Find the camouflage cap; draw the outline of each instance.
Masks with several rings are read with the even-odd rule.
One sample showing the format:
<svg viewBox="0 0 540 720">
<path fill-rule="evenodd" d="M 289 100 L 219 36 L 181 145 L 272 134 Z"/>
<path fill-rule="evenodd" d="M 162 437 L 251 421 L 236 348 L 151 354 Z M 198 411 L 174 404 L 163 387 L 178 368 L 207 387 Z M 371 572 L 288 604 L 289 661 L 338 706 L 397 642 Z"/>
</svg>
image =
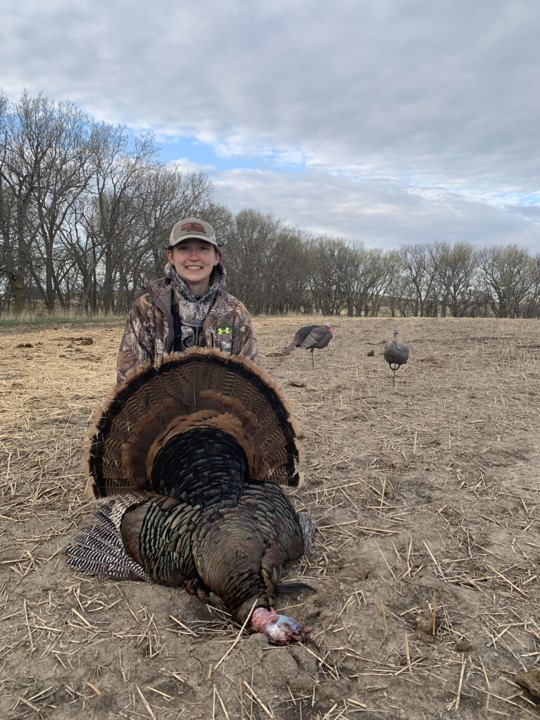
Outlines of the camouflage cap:
<svg viewBox="0 0 540 720">
<path fill-rule="evenodd" d="M 219 247 L 213 227 L 209 223 L 199 219 L 191 217 L 180 221 L 175 224 L 171 232 L 170 239 L 170 247 L 174 246 L 183 241 L 193 238 L 203 240 L 217 247 Z"/>
</svg>

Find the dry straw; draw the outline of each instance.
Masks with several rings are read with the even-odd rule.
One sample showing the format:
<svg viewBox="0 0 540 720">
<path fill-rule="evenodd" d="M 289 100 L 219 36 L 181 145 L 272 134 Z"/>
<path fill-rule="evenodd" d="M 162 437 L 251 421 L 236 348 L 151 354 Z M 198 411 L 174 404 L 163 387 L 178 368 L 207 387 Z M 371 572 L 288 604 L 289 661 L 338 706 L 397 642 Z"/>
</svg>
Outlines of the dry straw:
<svg viewBox="0 0 540 720">
<path fill-rule="evenodd" d="M 399 336 L 410 346 L 410 358 L 392 386 L 381 352 L 388 335 L 387 319 L 337 318 L 332 345 L 319 353 L 315 371 L 304 354 L 277 355 L 296 323 L 294 318 L 256 319 L 262 362 L 284 388 L 303 430 L 305 485 L 293 494 L 296 505 L 316 518 L 318 529 L 314 551 L 290 573 L 312 584 L 318 593 L 282 601 L 298 619 L 313 625 L 313 645 L 273 649 L 178 590 L 143 584 L 114 583 L 73 576 L 63 563 L 63 549 L 95 507 L 85 496 L 81 462 L 87 418 L 110 390 L 121 327 L 7 330 L 0 340 L 0 488 L 2 495 L 0 615 L 2 621 L 0 715 L 15 720 L 53 717 L 64 720 L 78 714 L 166 720 L 180 717 L 253 720 L 288 717 L 323 720 L 453 715 L 460 718 L 537 717 L 536 701 L 515 681 L 516 674 L 540 665 L 538 558 L 540 538 L 538 526 L 540 393 L 540 347 L 537 321 L 402 319 Z"/>
</svg>

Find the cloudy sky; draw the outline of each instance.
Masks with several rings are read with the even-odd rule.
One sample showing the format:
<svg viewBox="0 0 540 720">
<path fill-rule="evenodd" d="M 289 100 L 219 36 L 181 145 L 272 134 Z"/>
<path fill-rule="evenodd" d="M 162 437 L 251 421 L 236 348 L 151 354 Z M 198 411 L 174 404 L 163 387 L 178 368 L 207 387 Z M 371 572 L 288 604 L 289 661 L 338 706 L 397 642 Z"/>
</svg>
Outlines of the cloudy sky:
<svg viewBox="0 0 540 720">
<path fill-rule="evenodd" d="M 99 120 L 124 124 L 134 131 L 152 130 L 161 144 L 163 161 L 205 170 L 216 185 L 216 200 L 236 212 L 247 207 L 271 214 L 296 227 L 387 249 L 410 243 L 467 241 L 479 246 L 515 244 L 540 253 L 540 4 L 539 0 L 197 0 L 106 0 L 0 0 L 0 88 L 16 101 L 23 90 L 55 100 L 69 100 Z"/>
</svg>

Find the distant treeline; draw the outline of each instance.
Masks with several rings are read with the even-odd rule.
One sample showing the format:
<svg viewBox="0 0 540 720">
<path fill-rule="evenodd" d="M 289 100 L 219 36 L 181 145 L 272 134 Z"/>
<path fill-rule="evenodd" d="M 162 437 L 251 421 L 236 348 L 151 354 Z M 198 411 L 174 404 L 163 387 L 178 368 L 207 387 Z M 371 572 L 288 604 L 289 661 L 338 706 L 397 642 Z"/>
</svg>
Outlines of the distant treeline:
<svg viewBox="0 0 540 720">
<path fill-rule="evenodd" d="M 0 313 L 77 311 L 83 313 L 124 314 L 149 279 L 163 276 L 164 252 L 172 225 L 180 218 L 195 214 L 211 222 L 222 240 L 228 289 L 244 301 L 252 314 L 320 313 L 324 315 L 372 315 L 540 317 L 540 254 L 534 256 L 514 245 L 491 247 L 479 251 L 467 243 L 408 244 L 393 252 L 365 248 L 361 242 L 352 243 L 338 237 L 318 236 L 285 225 L 279 218 L 247 208 L 237 214 L 214 201 L 214 189 L 205 172 L 182 172 L 164 166 L 158 159 L 158 148 L 151 134 L 131 139 L 125 127 L 98 123 L 71 103 L 58 103 L 23 93 L 15 104 L 0 90 Z"/>
</svg>

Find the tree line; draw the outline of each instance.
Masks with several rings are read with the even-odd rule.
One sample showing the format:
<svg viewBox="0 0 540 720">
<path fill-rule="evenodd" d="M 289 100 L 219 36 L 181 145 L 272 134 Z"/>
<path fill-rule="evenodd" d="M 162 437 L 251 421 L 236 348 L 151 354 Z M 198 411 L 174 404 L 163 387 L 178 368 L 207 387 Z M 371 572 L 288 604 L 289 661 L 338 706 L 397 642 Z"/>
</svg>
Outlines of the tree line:
<svg viewBox="0 0 540 720">
<path fill-rule="evenodd" d="M 247 208 L 235 214 L 215 201 L 212 183 L 204 172 L 183 172 L 160 163 L 158 148 L 151 133 L 133 138 L 124 127 L 96 121 L 70 103 L 59 103 L 23 92 L 18 102 L 12 102 L 0 91 L 0 314 L 29 311 L 125 314 L 150 279 L 163 276 L 164 252 L 173 223 L 192 214 L 211 221 L 223 242 L 228 289 L 244 301 L 252 314 L 320 313 L 324 315 L 372 315 L 540 317 L 540 255 L 533 256 L 515 245 L 489 247 L 479 250 L 467 243 L 404 244 L 399 250 L 385 251 L 331 236 L 316 236 L 283 223 L 279 218 Z"/>
</svg>

